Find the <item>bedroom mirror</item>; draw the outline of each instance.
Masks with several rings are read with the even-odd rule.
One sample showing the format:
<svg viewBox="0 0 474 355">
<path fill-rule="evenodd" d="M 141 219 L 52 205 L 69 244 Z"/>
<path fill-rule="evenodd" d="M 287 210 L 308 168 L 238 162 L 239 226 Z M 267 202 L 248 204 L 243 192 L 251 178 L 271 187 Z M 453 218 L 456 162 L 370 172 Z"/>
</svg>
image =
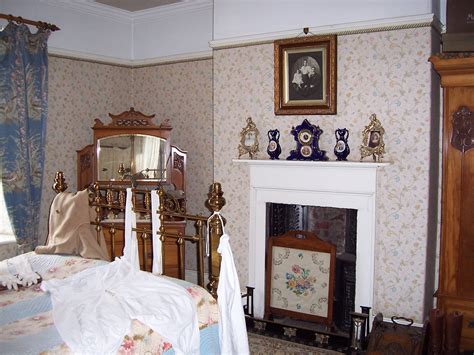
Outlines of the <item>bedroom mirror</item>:
<svg viewBox="0 0 474 355">
<path fill-rule="evenodd" d="M 98 181 L 110 180 L 114 181 L 119 180 L 166 180 L 166 165 L 167 165 L 165 153 L 166 149 L 166 139 L 158 137 L 141 134 L 121 134 L 102 138 L 97 140 L 97 171 Z"/>
<path fill-rule="evenodd" d="M 109 113 L 112 122 L 105 123 L 100 119 L 94 119 L 93 134 L 93 143 L 88 145 L 77 151 L 77 183 L 78 189 L 86 188 L 96 182 L 103 184 L 114 185 L 155 186 L 157 182 L 173 185 L 178 190 L 185 191 L 187 152 L 186 152 L 171 144 L 171 134 L 172 128 L 168 119 L 164 119 L 159 125 L 153 122 L 155 115 L 146 115 L 132 108 L 117 115 Z"/>
</svg>

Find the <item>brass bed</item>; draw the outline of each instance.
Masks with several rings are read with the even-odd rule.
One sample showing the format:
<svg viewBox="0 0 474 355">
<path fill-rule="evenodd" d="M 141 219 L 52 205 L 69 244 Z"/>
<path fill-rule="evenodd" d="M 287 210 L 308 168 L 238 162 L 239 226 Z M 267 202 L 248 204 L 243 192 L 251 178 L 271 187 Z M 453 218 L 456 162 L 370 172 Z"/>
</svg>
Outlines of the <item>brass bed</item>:
<svg viewBox="0 0 474 355">
<path fill-rule="evenodd" d="M 159 233 L 160 239 L 164 245 L 175 245 L 177 249 L 178 268 L 177 273 L 176 278 L 185 279 L 185 257 L 186 243 L 196 243 L 197 269 L 197 285 L 206 288 L 216 298 L 220 268 L 220 256 L 217 250 L 222 231 L 221 221 L 217 215 L 226 203 L 220 183 L 212 183 L 205 205 L 211 210 L 211 217 L 187 213 L 181 202 L 161 187 L 157 189 L 161 208 L 157 211 L 151 211 L 151 190 L 142 188 L 132 188 L 132 199 L 134 212 L 144 216 L 133 230 L 138 233 L 140 266 L 143 271 L 151 271 L 151 261 L 153 257 L 151 244 L 152 230 L 150 218 L 151 213 L 158 213 L 161 223 Z M 95 228 L 98 242 L 102 233 L 109 235 L 109 254 L 112 260 L 114 256 L 121 255 L 123 246 L 123 240 L 115 238 L 118 230 L 123 231 L 124 227 L 123 218 L 117 218 L 117 222 L 107 216 L 113 215 L 120 217 L 124 212 L 127 185 L 107 185 L 95 183 L 89 187 L 89 203 L 95 210 L 95 219 L 90 222 Z M 194 222 L 195 234 L 187 234 L 169 227 L 174 221 L 185 222 Z M 55 176 L 53 188 L 56 193 L 64 192 L 68 187 L 63 173 L 59 171 Z M 209 235 L 208 282 L 205 281 L 205 244 L 207 231 Z M 162 250 L 162 259 L 164 264 L 166 263 L 168 250 L 165 246 Z M 167 269 L 163 264 L 165 273 Z"/>
</svg>

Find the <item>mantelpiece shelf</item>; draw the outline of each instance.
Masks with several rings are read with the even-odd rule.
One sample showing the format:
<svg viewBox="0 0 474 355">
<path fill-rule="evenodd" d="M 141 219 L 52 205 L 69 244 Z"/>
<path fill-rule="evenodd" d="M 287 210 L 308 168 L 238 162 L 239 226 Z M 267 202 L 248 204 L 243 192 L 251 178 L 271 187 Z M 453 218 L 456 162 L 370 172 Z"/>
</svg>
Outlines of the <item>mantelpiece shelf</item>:
<svg viewBox="0 0 474 355">
<path fill-rule="evenodd" d="M 390 162 L 383 162 L 361 161 L 306 161 L 284 160 L 256 159 L 233 159 L 232 161 L 236 163 L 252 165 L 261 165 L 284 166 L 297 166 L 320 167 L 330 167 L 359 168 L 375 168 L 388 166 L 394 163 Z"/>
</svg>

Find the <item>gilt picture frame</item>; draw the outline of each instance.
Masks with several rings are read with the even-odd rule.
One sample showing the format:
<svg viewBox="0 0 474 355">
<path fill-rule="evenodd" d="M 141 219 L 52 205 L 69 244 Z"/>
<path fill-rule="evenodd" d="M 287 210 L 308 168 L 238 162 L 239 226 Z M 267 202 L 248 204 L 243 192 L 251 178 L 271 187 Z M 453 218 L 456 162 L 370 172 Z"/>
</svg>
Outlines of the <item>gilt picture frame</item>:
<svg viewBox="0 0 474 355">
<path fill-rule="evenodd" d="M 385 130 L 375 114 L 372 114 L 369 119 L 370 119 L 370 123 L 366 126 L 362 133 L 362 137 L 363 141 L 360 147 L 361 158 L 360 159 L 361 161 L 366 157 L 372 156 L 374 162 L 381 162 L 383 157 L 385 153 L 385 145 L 384 138 Z"/>
<path fill-rule="evenodd" d="M 259 143 L 258 139 L 259 135 L 259 131 L 256 126 L 251 117 L 247 117 L 247 125 L 241 130 L 240 135 L 240 143 L 238 149 L 239 153 L 238 158 L 239 160 L 244 154 L 249 154 L 250 159 L 256 158 L 259 151 Z"/>
<path fill-rule="evenodd" d="M 276 115 L 332 115 L 337 114 L 337 38 L 334 34 L 324 36 L 313 36 L 279 40 L 274 42 L 274 110 Z"/>
</svg>

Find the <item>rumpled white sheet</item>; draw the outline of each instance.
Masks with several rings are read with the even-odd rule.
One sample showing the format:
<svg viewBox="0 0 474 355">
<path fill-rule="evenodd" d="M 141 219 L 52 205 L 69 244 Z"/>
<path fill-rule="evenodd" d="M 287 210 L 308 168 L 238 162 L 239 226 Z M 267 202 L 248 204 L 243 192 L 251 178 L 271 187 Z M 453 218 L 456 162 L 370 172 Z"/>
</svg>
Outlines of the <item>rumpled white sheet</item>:
<svg viewBox="0 0 474 355">
<path fill-rule="evenodd" d="M 163 273 L 162 252 L 162 243 L 158 233 L 160 230 L 161 225 L 161 221 L 157 212 L 160 207 L 160 201 L 159 196 L 156 190 L 152 190 L 151 193 L 151 205 L 152 211 L 151 215 L 152 223 L 152 238 L 153 254 L 153 258 L 152 273 L 161 275 Z"/>
<path fill-rule="evenodd" d="M 123 258 L 129 261 L 136 270 L 140 269 L 137 234 L 133 229 L 136 228 L 136 215 L 133 209 L 132 194 L 131 188 L 127 188 L 126 193 L 125 217 L 124 236 L 124 241 Z"/>
<path fill-rule="evenodd" d="M 176 354 L 198 354 L 200 343 L 199 329 L 195 306 L 191 296 L 181 287 L 166 279 L 134 269 L 128 261 L 117 258 L 113 263 L 86 270 L 63 280 L 55 279 L 41 283 L 42 290 L 50 292 L 53 306 L 53 316 L 56 327 L 63 340 L 76 353 L 113 354 L 117 352 L 125 335 L 130 331 L 132 319 L 137 319 L 159 333 L 171 343 Z"/>
<path fill-rule="evenodd" d="M 220 239 L 218 251 L 221 255 L 221 262 L 218 287 L 217 291 L 219 311 L 219 336 L 220 340 L 221 354 L 237 354 L 242 355 L 249 354 L 248 340 L 246 326 L 241 297 L 240 285 L 234 262 L 233 255 L 229 241 L 229 235 L 225 233 L 223 221 L 218 213 L 213 213 L 218 215 L 222 224 L 223 234 Z"/>
</svg>

